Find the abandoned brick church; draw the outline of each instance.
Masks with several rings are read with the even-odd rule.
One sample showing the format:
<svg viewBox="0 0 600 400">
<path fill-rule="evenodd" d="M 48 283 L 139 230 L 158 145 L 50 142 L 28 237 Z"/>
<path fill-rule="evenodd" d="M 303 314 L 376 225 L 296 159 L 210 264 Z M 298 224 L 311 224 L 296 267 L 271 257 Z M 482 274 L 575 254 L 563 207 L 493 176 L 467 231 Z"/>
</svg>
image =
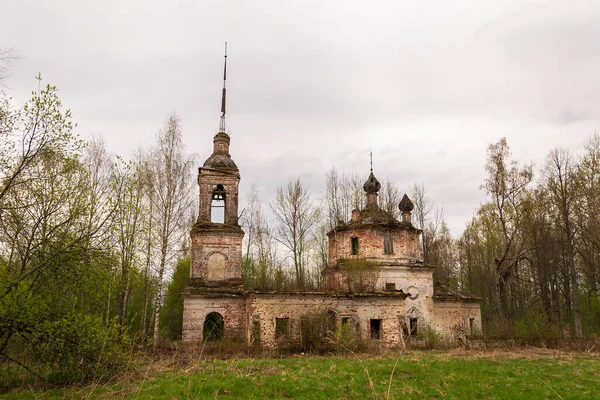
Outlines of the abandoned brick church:
<svg viewBox="0 0 600 400">
<path fill-rule="evenodd" d="M 412 201 L 405 195 L 399 203 L 401 222 L 378 206 L 378 193 L 381 187 L 372 170 L 363 187 L 366 195 L 366 207 L 362 210 L 354 210 L 350 221 L 342 222 L 328 233 L 328 263 L 323 291 L 262 291 L 245 289 L 242 284 L 242 242 L 244 233 L 238 222 L 238 189 L 240 173 L 230 154 L 230 138 L 225 129 L 225 87 L 227 54 L 225 50 L 225 66 L 220 129 L 213 139 L 214 151 L 199 170 L 198 181 L 200 195 L 198 219 L 191 231 L 192 247 L 190 281 L 184 292 L 183 341 L 190 342 L 219 338 L 227 338 L 273 349 L 283 343 L 300 342 L 306 315 L 326 315 L 328 332 L 351 328 L 361 341 L 396 347 L 408 336 L 418 335 L 425 328 L 434 329 L 441 334 L 460 337 L 481 332 L 481 315 L 479 299 L 454 291 L 443 285 L 434 286 L 433 275 L 434 267 L 424 263 L 419 230 L 411 223 Z M 223 214 L 218 223 L 213 216 L 219 208 Z"/>
<path fill-rule="evenodd" d="M 399 205 L 402 216 L 400 222 L 378 206 L 380 184 L 372 172 L 365 183 L 366 208 L 352 211 L 352 218 L 329 232 L 329 265 L 325 275 L 325 288 L 321 291 L 260 291 L 243 289 L 241 273 L 243 231 L 238 223 L 238 189 L 240 173 L 229 152 L 230 136 L 220 131 L 215 137 L 213 153 L 199 170 L 199 216 L 191 231 L 192 247 L 191 280 L 184 293 L 183 341 L 201 341 L 208 325 L 215 336 L 236 339 L 266 347 L 276 347 L 282 340 L 300 341 L 302 316 L 311 313 L 325 312 L 331 319 L 331 330 L 350 323 L 364 341 L 373 341 L 390 346 L 400 345 L 403 335 L 418 335 L 423 328 L 430 327 L 444 335 L 463 336 L 481 331 L 481 313 L 478 299 L 452 290 L 445 286 L 434 287 L 433 268 L 423 262 L 420 232 L 411 222 L 412 201 L 405 195 Z M 223 222 L 211 222 L 211 213 L 214 200 L 224 204 Z"/>
</svg>

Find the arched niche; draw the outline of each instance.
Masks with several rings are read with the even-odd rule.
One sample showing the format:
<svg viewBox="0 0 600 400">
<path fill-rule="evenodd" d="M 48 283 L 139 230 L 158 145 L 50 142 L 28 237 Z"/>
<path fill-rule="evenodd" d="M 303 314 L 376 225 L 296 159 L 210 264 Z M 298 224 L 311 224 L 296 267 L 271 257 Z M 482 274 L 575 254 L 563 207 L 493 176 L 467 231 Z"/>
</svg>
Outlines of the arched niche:
<svg viewBox="0 0 600 400">
<path fill-rule="evenodd" d="M 225 278 L 226 257 L 224 254 L 217 252 L 209 254 L 207 262 L 207 280 L 211 281 L 215 281 L 224 280 Z"/>
</svg>

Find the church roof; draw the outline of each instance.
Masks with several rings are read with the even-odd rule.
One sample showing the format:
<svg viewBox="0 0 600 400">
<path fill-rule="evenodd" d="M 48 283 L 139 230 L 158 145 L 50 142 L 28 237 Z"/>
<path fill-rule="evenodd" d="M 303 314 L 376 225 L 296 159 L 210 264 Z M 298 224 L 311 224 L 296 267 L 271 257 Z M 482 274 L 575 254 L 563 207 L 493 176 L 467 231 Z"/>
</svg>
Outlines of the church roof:
<svg viewBox="0 0 600 400">
<path fill-rule="evenodd" d="M 477 301 L 482 300 L 481 298 L 468 293 L 458 291 L 453 289 L 446 285 L 440 283 L 436 283 L 434 290 L 434 300 L 443 301 Z"/>
<path fill-rule="evenodd" d="M 227 170 L 238 170 L 238 167 L 230 156 L 219 154 L 213 154 L 204 162 L 203 167 L 204 168 Z"/>
<path fill-rule="evenodd" d="M 212 155 L 203 163 L 203 168 L 228 171 L 238 171 L 238 168 L 229 153 L 230 138 L 228 134 L 223 132 L 218 132 L 214 137 L 213 141 L 214 145 L 214 149 Z"/>
</svg>

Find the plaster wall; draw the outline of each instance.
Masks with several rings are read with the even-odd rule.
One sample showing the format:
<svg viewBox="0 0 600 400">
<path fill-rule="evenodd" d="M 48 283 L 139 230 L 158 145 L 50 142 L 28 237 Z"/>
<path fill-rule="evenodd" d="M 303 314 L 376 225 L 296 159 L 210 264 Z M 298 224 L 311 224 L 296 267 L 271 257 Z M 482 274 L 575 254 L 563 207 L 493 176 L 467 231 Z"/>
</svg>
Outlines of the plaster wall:
<svg viewBox="0 0 600 400">
<path fill-rule="evenodd" d="M 431 324 L 433 316 L 433 310 L 434 306 L 433 301 L 434 290 L 433 277 L 433 270 L 430 268 L 391 266 L 389 267 L 382 267 L 376 286 L 378 290 L 385 290 L 386 283 L 394 283 L 397 291 L 401 289 L 410 296 L 405 300 L 405 312 L 406 318 L 417 318 L 420 329 L 421 328 Z"/>
<path fill-rule="evenodd" d="M 192 295 L 188 295 L 184 297 L 184 311 L 183 320 L 182 341 L 187 342 L 197 342 L 203 339 L 203 330 L 205 318 L 209 313 L 214 312 L 220 313 L 224 320 L 224 338 L 237 339 L 244 340 L 246 329 L 246 313 L 245 311 L 246 301 L 244 297 L 204 297 Z"/>
<path fill-rule="evenodd" d="M 455 336 L 459 334 L 474 335 L 478 335 L 482 333 L 482 323 L 480 305 L 478 302 L 442 301 L 435 301 L 433 319 L 436 331 L 442 334 L 450 336 Z M 471 318 L 473 319 L 471 332 Z"/>
</svg>

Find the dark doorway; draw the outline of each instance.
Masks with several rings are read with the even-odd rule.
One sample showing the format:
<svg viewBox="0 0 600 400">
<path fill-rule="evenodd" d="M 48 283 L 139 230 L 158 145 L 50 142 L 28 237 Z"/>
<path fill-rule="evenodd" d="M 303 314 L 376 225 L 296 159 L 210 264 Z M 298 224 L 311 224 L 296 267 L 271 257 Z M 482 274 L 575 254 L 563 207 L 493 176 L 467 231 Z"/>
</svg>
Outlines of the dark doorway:
<svg viewBox="0 0 600 400">
<path fill-rule="evenodd" d="M 371 339 L 379 340 L 381 337 L 381 319 L 371 319 L 370 322 L 370 333 Z"/>
<path fill-rule="evenodd" d="M 203 331 L 203 335 L 204 341 L 217 341 L 222 339 L 224 334 L 224 320 L 221 314 L 214 312 L 210 312 L 206 317 L 204 322 Z"/>
<path fill-rule="evenodd" d="M 418 334 L 418 319 L 416 318 L 410 318 L 409 321 L 410 326 L 409 327 L 411 336 L 412 334 L 413 336 Z"/>
<path fill-rule="evenodd" d="M 352 239 L 351 237 L 351 249 L 352 255 L 358 255 L 359 253 L 359 242 L 357 237 L 353 237 Z"/>
</svg>

